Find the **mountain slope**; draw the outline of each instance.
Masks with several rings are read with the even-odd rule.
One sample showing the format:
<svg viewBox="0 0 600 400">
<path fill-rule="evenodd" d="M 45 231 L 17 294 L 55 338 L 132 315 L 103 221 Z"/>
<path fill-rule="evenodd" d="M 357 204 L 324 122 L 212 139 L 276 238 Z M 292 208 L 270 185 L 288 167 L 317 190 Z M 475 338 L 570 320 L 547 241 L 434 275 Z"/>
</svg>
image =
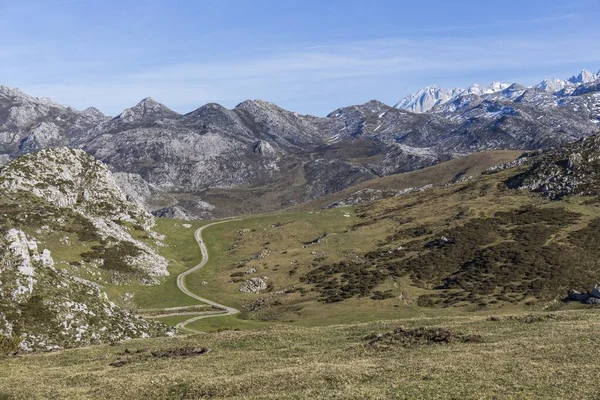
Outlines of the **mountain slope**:
<svg viewBox="0 0 600 400">
<path fill-rule="evenodd" d="M 83 151 L 65 148 L 53 148 L 22 156 L 0 169 L 0 186 L 8 202 L 15 198 L 24 199 L 36 198 L 46 205 L 42 207 L 47 215 L 53 211 L 55 216 L 62 214 L 83 222 L 89 242 L 99 242 L 102 248 L 87 253 L 89 260 L 98 260 L 104 268 L 114 272 L 112 279 L 134 279 L 152 283 L 167 275 L 167 261 L 146 244 L 133 238 L 127 226 L 148 232 L 154 223 L 153 217 L 138 204 L 128 202 L 120 190 L 107 167 Z M 55 224 L 47 223 L 59 230 L 63 230 L 58 219 Z M 26 227 L 32 229 L 36 225 Z"/>
<path fill-rule="evenodd" d="M 53 147 L 65 145 L 74 146 L 87 140 L 89 131 L 107 118 L 96 109 L 90 108 L 82 112 L 58 104 L 49 99 L 40 99 L 29 96 L 16 89 L 0 86 L 0 151 L 4 154 L 16 155 L 41 149 L 47 147 Z"/>
<path fill-rule="evenodd" d="M 394 107 L 413 112 L 420 113 L 427 112 L 437 105 L 442 104 L 457 95 L 463 92 L 463 90 L 458 88 L 451 90 L 440 88 L 436 86 L 428 86 L 406 97 L 397 103 Z"/>
<path fill-rule="evenodd" d="M 19 157 L 0 169 L 0 279 L 0 346 L 2 352 L 41 350 L 48 350 L 160 335 L 172 334 L 174 330 L 158 323 L 145 321 L 112 303 L 103 291 L 106 286 L 135 282 L 147 285 L 160 283 L 167 274 L 168 261 L 157 253 L 154 247 L 162 245 L 162 237 L 151 230 L 155 220 L 140 205 L 127 201 L 107 167 L 81 150 L 65 148 L 51 148 Z"/>
<path fill-rule="evenodd" d="M 0 352 L 17 351 L 49 350 L 90 345 L 130 339 L 173 334 L 173 330 L 163 324 L 147 321 L 137 317 L 113 304 L 96 284 L 77 277 L 55 267 L 54 262 L 48 250 L 39 251 L 37 243 L 23 232 L 16 229 L 11 229 L 0 236 L 0 247 L 2 262 L 0 266 L 0 340 Z"/>
<path fill-rule="evenodd" d="M 598 137 L 592 137 L 577 143 L 550 150 L 498 166 L 493 165 L 480 176 L 461 176 L 460 159 L 426 169 L 362 184 L 340 195 L 349 206 L 322 210 L 323 200 L 296 208 L 287 212 L 256 216 L 230 222 L 206 233 L 207 247 L 222 250 L 215 261 L 190 281 L 191 286 L 201 287 L 208 297 L 217 297 L 237 308 L 247 310 L 246 318 L 261 321 L 296 322 L 300 324 L 325 324 L 406 316 L 448 314 L 479 310 L 540 309 L 557 303 L 572 288 L 589 290 L 597 278 L 599 202 L 595 192 L 573 191 L 564 196 L 566 200 L 552 200 L 525 181 L 520 191 L 512 181 L 531 176 L 534 183 L 541 178 L 562 188 L 563 176 L 571 182 L 595 182 L 592 173 L 598 159 Z M 251 278 L 260 278 L 269 284 L 258 293 L 249 294 L 239 290 Z M 402 184 L 424 183 L 424 187 L 402 191 Z M 371 195 L 376 191 L 390 191 L 400 189 L 392 197 Z M 362 188 L 367 204 L 355 201 Z M 466 169 L 471 168 L 468 159 L 483 155 L 472 155 L 462 160 Z M 539 166 L 537 161 L 556 167 L 557 171 Z M 490 160 L 476 161 L 477 167 Z M 572 150 L 583 146 L 587 151 Z M 570 158 L 572 167 L 567 169 Z"/>
<path fill-rule="evenodd" d="M 316 208 L 336 206 L 358 205 L 402 194 L 420 190 L 434 186 L 440 186 L 457 182 L 463 180 L 470 180 L 480 175 L 488 169 L 498 165 L 503 165 L 516 159 L 523 153 L 519 151 L 509 151 L 495 151 L 471 154 L 466 156 L 457 158 L 418 170 L 369 180 L 299 206 L 292 208 L 296 210 L 310 210 Z"/>
</svg>

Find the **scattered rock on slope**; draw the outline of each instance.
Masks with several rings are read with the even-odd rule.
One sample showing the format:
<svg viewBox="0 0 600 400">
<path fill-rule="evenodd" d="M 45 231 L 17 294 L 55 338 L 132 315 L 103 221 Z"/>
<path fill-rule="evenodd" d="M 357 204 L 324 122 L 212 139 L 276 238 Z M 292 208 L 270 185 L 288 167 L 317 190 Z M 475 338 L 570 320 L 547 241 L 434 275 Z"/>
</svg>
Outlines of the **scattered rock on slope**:
<svg viewBox="0 0 600 400">
<path fill-rule="evenodd" d="M 117 185 L 113 176 L 106 166 L 83 151 L 66 148 L 53 148 L 21 156 L 0 169 L 0 189 L 8 193 L 21 193 L 26 196 L 34 196 L 60 209 L 66 209 L 80 215 L 92 226 L 93 234 L 98 236 L 102 242 L 101 249 L 89 255 L 100 260 L 101 264 L 117 264 L 126 266 L 144 283 L 157 283 L 161 277 L 168 275 L 167 269 L 168 261 L 147 244 L 133 238 L 129 230 L 133 228 L 144 230 L 151 236 L 151 228 L 154 224 L 154 218 L 141 205 L 127 200 Z M 113 255 L 109 261 L 104 259 L 109 252 Z M 109 270 L 112 265 L 105 265 Z"/>
<path fill-rule="evenodd" d="M 48 250 L 39 251 L 37 243 L 20 230 L 12 229 L 0 236 L 0 249 L 1 255 L 0 274 L 0 336 L 5 343 L 14 343 L 14 349 L 4 348 L 4 351 L 15 351 L 50 350 L 154 336 L 173 335 L 175 330 L 163 324 L 139 318 L 113 304 L 96 284 L 79 278 L 54 267 L 54 262 Z"/>
<path fill-rule="evenodd" d="M 526 171 L 510 179 L 507 183 L 509 187 L 540 192 L 550 199 L 558 199 L 571 195 L 600 195 L 600 176 L 597 172 L 600 168 L 600 136 L 595 135 L 585 138 L 573 143 L 528 155 L 527 162 L 531 165 Z"/>
<path fill-rule="evenodd" d="M 245 293 L 258 293 L 267 289 L 268 286 L 264 279 L 259 277 L 255 277 L 257 278 L 252 278 L 244 282 L 240 286 L 239 291 Z"/>
</svg>

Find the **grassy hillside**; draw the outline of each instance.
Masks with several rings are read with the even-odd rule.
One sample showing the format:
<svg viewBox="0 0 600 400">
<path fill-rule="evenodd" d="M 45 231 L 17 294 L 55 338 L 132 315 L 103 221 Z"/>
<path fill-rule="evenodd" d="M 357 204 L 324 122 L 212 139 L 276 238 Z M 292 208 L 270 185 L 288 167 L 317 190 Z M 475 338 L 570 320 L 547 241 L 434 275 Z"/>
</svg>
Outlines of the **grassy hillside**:
<svg viewBox="0 0 600 400">
<path fill-rule="evenodd" d="M 551 201 L 540 195 L 526 191 L 509 189 L 503 183 L 521 170 L 513 169 L 465 182 L 396 197 L 355 208 L 344 208 L 255 216 L 209 228 L 203 233 L 212 258 L 206 267 L 188 277 L 188 284 L 197 294 L 243 310 L 240 318 L 214 326 L 214 321 L 200 320 L 193 325 L 197 329 L 235 328 L 251 321 L 271 324 L 290 323 L 307 326 L 412 317 L 538 310 L 548 307 L 565 307 L 559 302 L 570 288 L 590 289 L 599 275 L 596 227 L 600 217 L 600 203 L 593 197 L 573 197 L 559 201 Z M 242 293 L 239 288 L 252 278 L 261 278 L 267 287 L 257 293 Z"/>
<path fill-rule="evenodd" d="M 367 189 L 390 190 L 398 190 L 422 187 L 426 185 L 441 185 L 471 176 L 476 177 L 489 168 L 498 165 L 504 164 L 516 159 L 524 152 L 520 151 L 499 150 L 494 151 L 471 154 L 429 167 L 411 172 L 387 176 L 366 181 L 312 202 L 295 207 L 296 210 L 310 210 L 323 207 L 341 200 L 360 190 Z"/>
<path fill-rule="evenodd" d="M 600 379 L 593 373 L 600 365 L 594 354 L 597 348 L 597 311 L 584 310 L 495 317 L 474 316 L 425 318 L 312 328 L 285 326 L 245 332 L 230 331 L 173 338 L 137 340 L 119 344 L 7 359 L 0 362 L 0 399 L 37 399 L 54 398 L 87 399 L 98 398 L 165 399 L 226 398 L 241 399 L 303 399 L 307 398 L 366 399 L 564 399 L 574 396 L 586 399 L 596 398 Z M 210 351 L 199 356 L 192 353 L 207 347 Z"/>
</svg>

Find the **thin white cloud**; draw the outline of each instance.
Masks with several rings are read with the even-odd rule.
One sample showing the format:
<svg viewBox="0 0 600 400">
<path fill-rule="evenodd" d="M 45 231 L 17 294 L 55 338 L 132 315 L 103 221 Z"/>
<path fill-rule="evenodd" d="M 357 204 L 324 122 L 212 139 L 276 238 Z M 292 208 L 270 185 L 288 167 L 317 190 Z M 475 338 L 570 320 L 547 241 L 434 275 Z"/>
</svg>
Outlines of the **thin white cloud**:
<svg viewBox="0 0 600 400">
<path fill-rule="evenodd" d="M 469 75 L 501 70 L 507 75 L 512 71 L 555 67 L 564 65 L 600 63 L 600 47 L 593 45 L 600 42 L 600 33 L 595 35 L 524 39 L 516 38 L 438 38 L 411 40 L 395 38 L 355 42 L 323 47 L 316 47 L 232 61 L 200 61 L 172 64 L 158 67 L 142 69 L 132 73 L 90 77 L 71 82 L 23 85 L 25 90 L 40 96 L 51 96 L 61 102 L 81 107 L 94 105 L 113 114 L 147 96 L 152 96 L 179 111 L 190 111 L 204 103 L 214 101 L 231 107 L 246 98 L 262 98 L 298 108 L 300 112 L 315 111 L 311 104 L 328 104 L 329 110 L 346 104 L 340 103 L 339 96 L 352 90 L 360 93 L 351 99 L 391 96 L 389 90 L 412 89 L 415 81 L 423 81 L 429 75 Z M 319 96 L 333 98 L 337 104 L 318 98 Z M 385 87 L 378 86 L 382 80 L 388 82 Z M 522 72 L 515 72 L 515 77 L 522 76 Z M 311 105 L 302 109 L 303 102 Z M 397 99 L 405 94 L 398 92 Z"/>
</svg>

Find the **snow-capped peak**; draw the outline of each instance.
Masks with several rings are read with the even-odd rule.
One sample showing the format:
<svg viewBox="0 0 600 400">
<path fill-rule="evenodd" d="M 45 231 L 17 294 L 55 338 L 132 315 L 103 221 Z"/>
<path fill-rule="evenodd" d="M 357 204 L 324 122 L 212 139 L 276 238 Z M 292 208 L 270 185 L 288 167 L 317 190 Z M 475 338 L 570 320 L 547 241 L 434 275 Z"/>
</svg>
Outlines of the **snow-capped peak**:
<svg viewBox="0 0 600 400">
<path fill-rule="evenodd" d="M 411 95 L 407 96 L 397 103 L 394 108 L 402 109 L 413 112 L 422 113 L 430 110 L 437 105 L 445 103 L 451 98 L 462 92 L 462 89 L 457 88 L 455 89 L 444 89 L 434 85 L 424 88 Z"/>
<path fill-rule="evenodd" d="M 477 84 L 475 84 L 466 89 L 462 94 L 473 94 L 481 96 L 482 95 L 489 94 L 501 91 L 511 86 L 510 84 L 502 83 L 494 81 L 490 85 L 483 87 Z"/>
<path fill-rule="evenodd" d="M 495 92 L 497 92 L 506 89 L 512 85 L 510 84 L 503 83 L 495 81 L 494 80 L 487 88 L 489 91 L 490 89 L 492 93 Z"/>
<path fill-rule="evenodd" d="M 407 96 L 394 106 L 396 108 L 418 113 L 427 112 L 439 105 L 447 103 L 450 100 L 462 95 L 475 95 L 479 96 L 498 92 L 510 87 L 510 84 L 497 82 L 493 82 L 488 86 L 482 87 L 477 84 L 471 86 L 465 90 L 460 88 L 450 89 L 441 88 L 435 85 L 426 87 L 418 91 L 411 95 Z"/>
<path fill-rule="evenodd" d="M 566 80 L 555 78 L 550 79 L 545 79 L 541 82 L 534 86 L 535 87 L 544 90 L 548 92 L 556 92 L 561 90 L 567 87 L 572 86 L 572 83 Z"/>
<path fill-rule="evenodd" d="M 598 74 L 595 74 L 585 69 L 583 69 L 579 74 L 579 75 L 569 78 L 569 82 L 576 84 L 589 83 L 594 81 L 600 78 L 600 70 Z"/>
</svg>

